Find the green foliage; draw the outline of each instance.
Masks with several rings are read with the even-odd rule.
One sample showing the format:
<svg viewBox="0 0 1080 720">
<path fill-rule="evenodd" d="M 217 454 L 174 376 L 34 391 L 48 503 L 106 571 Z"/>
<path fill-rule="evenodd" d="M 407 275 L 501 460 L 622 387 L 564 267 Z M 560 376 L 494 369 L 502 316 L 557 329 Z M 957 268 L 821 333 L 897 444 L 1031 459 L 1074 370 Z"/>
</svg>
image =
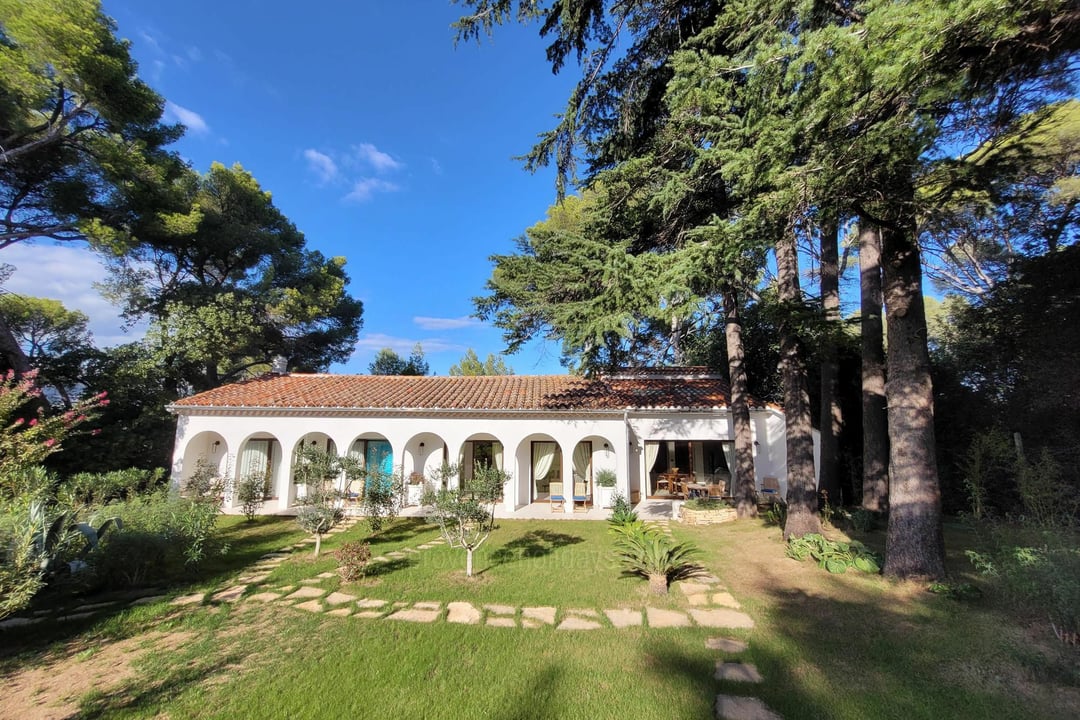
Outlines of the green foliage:
<svg viewBox="0 0 1080 720">
<path fill-rule="evenodd" d="M 249 522 L 255 519 L 263 505 L 266 497 L 266 479 L 263 474 L 253 473 L 237 481 L 235 490 L 236 501 L 240 506 L 245 517 Z"/>
<path fill-rule="evenodd" d="M 613 496 L 612 511 L 609 521 L 610 523 L 620 525 L 637 522 L 638 517 L 629 501 L 620 491 Z"/>
<path fill-rule="evenodd" d="M 617 478 L 615 471 L 609 468 L 602 468 L 604 469 L 597 470 L 594 476 L 594 480 L 597 486 L 604 487 L 615 487 Z"/>
<path fill-rule="evenodd" d="M 63 504 L 74 507 L 82 505 L 105 505 L 112 501 L 131 498 L 141 493 L 156 491 L 165 481 L 165 471 L 161 468 L 146 470 L 134 468 L 100 473 L 77 473 L 66 478 L 58 484 L 56 491 L 57 498 Z"/>
<path fill-rule="evenodd" d="M 787 556 L 801 561 L 811 558 L 817 562 L 819 567 L 835 574 L 843 574 L 850 568 L 875 575 L 881 571 L 879 558 L 863 544 L 857 541 L 845 542 L 831 541 L 819 534 L 812 533 L 788 539 Z"/>
<path fill-rule="evenodd" d="M 1047 449 L 1043 448 L 1036 462 L 1028 462 L 1025 458 L 1019 461 L 1016 475 L 1018 490 L 1024 510 L 1024 522 L 1039 527 L 1066 527 L 1075 523 L 1080 501 L 1075 487 L 1065 483 L 1061 467 Z"/>
<path fill-rule="evenodd" d="M 69 311 L 57 300 L 4 293 L 0 298 L 0 323 L 7 324 L 31 366 L 39 371 L 38 382 L 54 387 L 66 404 L 70 404 L 72 395 L 81 381 L 83 365 L 95 353 L 88 327 L 89 318 L 79 310 Z"/>
<path fill-rule="evenodd" d="M 318 557 L 320 550 L 322 536 L 328 532 L 344 519 L 344 511 L 325 502 L 304 505 L 299 508 L 296 515 L 296 521 L 301 528 L 315 537 L 316 541 L 314 551 L 314 557 Z"/>
<path fill-rule="evenodd" d="M 658 530 L 639 521 L 609 525 L 615 537 L 615 555 L 627 574 L 648 578 L 650 590 L 655 594 L 666 595 L 670 582 L 705 574 L 705 569 L 692 561 L 700 553 L 692 544 L 672 540 Z"/>
<path fill-rule="evenodd" d="M 384 348 L 379 351 L 373 361 L 369 366 L 369 373 L 373 375 L 389 375 L 422 376 L 429 374 L 430 370 L 429 365 L 425 359 L 421 345 L 417 343 L 414 347 L 408 359 L 403 358 L 390 348 Z"/>
<path fill-rule="evenodd" d="M 189 477 L 182 491 L 185 496 L 197 502 L 202 502 L 215 505 L 219 507 L 222 503 L 227 481 L 219 472 L 217 465 L 211 463 L 204 458 L 199 458 L 196 463 L 196 467 Z"/>
<path fill-rule="evenodd" d="M 967 556 L 977 570 L 990 581 L 994 590 L 1004 598 L 1018 614 L 1048 622 L 1059 638 L 1080 632 L 1080 547 L 1074 533 L 1067 531 L 1044 531 L 1033 535 L 1030 531 L 1013 529 L 1003 525 L 983 524 L 978 527 L 987 549 L 981 551 L 969 550 Z"/>
<path fill-rule="evenodd" d="M 367 568 L 372 556 L 369 542 L 350 541 L 343 544 L 333 555 L 339 561 L 338 573 L 343 582 L 356 582 L 365 576 Z"/>
<path fill-rule="evenodd" d="M 787 506 L 784 502 L 773 501 L 761 515 L 766 524 L 779 527 L 782 529 L 785 527 L 787 518 Z"/>
<path fill-rule="evenodd" d="M 210 554 L 225 554 L 229 548 L 218 540 L 215 533 L 220 509 L 216 505 L 181 497 L 163 488 L 155 492 L 111 504 L 108 510 L 122 520 L 122 529 L 111 533 L 88 558 L 100 582 L 111 588 L 146 585 L 189 577 Z"/>
<path fill-rule="evenodd" d="M 1016 465 L 1016 451 L 1008 437 L 999 429 L 993 428 L 988 431 L 975 435 L 963 461 L 963 480 L 968 496 L 972 516 L 977 520 L 985 519 L 991 508 L 987 505 L 993 498 L 995 507 L 998 511 L 1007 509 L 1008 497 L 1015 497 L 1015 491 L 1011 492 Z"/>
<path fill-rule="evenodd" d="M 693 510 L 716 510 L 733 507 L 730 503 L 722 499 L 716 498 L 691 498 L 682 504 L 682 508 Z"/>
<path fill-rule="evenodd" d="M 469 348 L 459 362 L 451 366 L 448 372 L 449 376 L 474 376 L 497 375 L 513 375 L 513 370 L 505 362 L 502 357 L 489 353 L 485 361 L 481 361 L 473 349 Z"/>
<path fill-rule="evenodd" d="M 40 464 L 50 455 L 61 450 L 64 441 L 109 402 L 102 395 L 95 395 L 78 403 L 70 410 L 46 414 L 40 403 L 41 391 L 35 384 L 35 372 L 16 379 L 13 372 L 8 372 L 0 382 L 0 496 L 13 497 L 17 490 L 9 476 L 12 471 L 21 471 Z"/>
<path fill-rule="evenodd" d="M 982 593 L 975 587 L 968 583 L 939 582 L 930 583 L 927 589 L 929 592 L 959 601 L 973 599 L 981 597 Z"/>
<path fill-rule="evenodd" d="M 466 576 L 471 578 L 473 554 L 489 537 L 495 526 L 494 508 L 502 494 L 505 483 L 511 479 L 509 473 L 490 466 L 477 466 L 471 479 L 463 481 L 459 488 L 439 488 L 441 478 L 458 474 L 455 466 L 448 465 L 441 468 L 432 484 L 439 490 L 429 490 L 424 496 L 422 502 L 429 521 L 437 524 L 443 537 L 451 548 L 460 548 L 466 550 Z"/>
</svg>

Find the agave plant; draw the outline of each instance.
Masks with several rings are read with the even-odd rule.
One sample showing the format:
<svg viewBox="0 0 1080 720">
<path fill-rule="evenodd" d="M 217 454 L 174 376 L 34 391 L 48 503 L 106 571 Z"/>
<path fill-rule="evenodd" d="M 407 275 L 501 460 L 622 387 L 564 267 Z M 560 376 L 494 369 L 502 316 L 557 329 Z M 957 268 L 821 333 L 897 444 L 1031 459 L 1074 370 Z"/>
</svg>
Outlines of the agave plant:
<svg viewBox="0 0 1080 720">
<path fill-rule="evenodd" d="M 648 578 L 650 591 L 658 595 L 666 595 L 671 581 L 692 577 L 705 573 L 704 568 L 692 561 L 698 552 L 697 548 L 688 543 L 675 541 L 639 521 L 612 526 L 612 532 L 616 535 L 615 552 L 626 573 Z"/>
</svg>

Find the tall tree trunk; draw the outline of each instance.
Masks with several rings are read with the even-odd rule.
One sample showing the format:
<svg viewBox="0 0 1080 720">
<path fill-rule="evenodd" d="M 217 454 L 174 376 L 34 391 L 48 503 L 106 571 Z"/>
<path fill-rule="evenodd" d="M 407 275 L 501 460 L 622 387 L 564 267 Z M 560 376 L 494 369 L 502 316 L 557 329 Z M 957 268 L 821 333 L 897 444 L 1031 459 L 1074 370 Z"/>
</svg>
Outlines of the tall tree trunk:
<svg viewBox="0 0 1080 720">
<path fill-rule="evenodd" d="M 5 319 L 0 318 L 0 354 L 6 362 L 8 368 L 14 371 L 15 375 L 21 377 L 32 369 L 29 359 L 18 342 Z"/>
<path fill-rule="evenodd" d="M 784 534 L 785 539 L 822 531 L 817 511 L 816 480 L 814 470 L 812 431 L 805 353 L 798 336 L 799 317 L 802 307 L 796 241 L 793 231 L 785 231 L 776 244 L 778 288 L 780 300 L 786 307 L 787 316 L 781 329 L 780 360 L 784 391 L 787 461 L 787 495 L 788 511 Z"/>
<path fill-rule="evenodd" d="M 944 551 L 939 480 L 936 464 L 932 390 L 919 250 L 916 239 L 914 218 L 911 212 L 913 193 L 909 188 L 904 204 L 904 215 L 899 227 L 884 230 L 882 241 L 883 288 L 888 330 L 886 401 L 888 405 L 890 456 L 889 518 L 886 542 L 885 574 L 896 578 L 944 576 Z"/>
<path fill-rule="evenodd" d="M 730 382 L 730 405 L 734 434 L 734 452 L 735 468 L 729 468 L 736 484 L 732 489 L 736 499 L 737 514 L 739 518 L 757 517 L 756 486 L 748 396 L 748 383 L 746 375 L 738 294 L 733 285 L 725 284 L 722 293 L 725 315 L 725 331 Z"/>
<path fill-rule="evenodd" d="M 881 241 L 879 229 L 865 220 L 859 220 L 859 247 L 861 306 L 862 417 L 863 453 L 862 506 L 871 511 L 884 511 L 888 505 L 888 426 L 885 397 L 885 362 L 883 342 L 881 265 L 880 267 Z"/>
<path fill-rule="evenodd" d="M 820 399 L 821 403 L 819 423 L 820 440 L 818 489 L 826 494 L 831 504 L 837 505 L 841 504 L 839 473 L 839 437 L 842 426 L 842 415 L 838 396 L 839 372 L 835 338 L 838 332 L 840 316 L 839 279 L 838 224 L 836 217 L 829 215 L 822 224 L 820 240 L 820 286 L 825 328 L 820 375 Z"/>
</svg>

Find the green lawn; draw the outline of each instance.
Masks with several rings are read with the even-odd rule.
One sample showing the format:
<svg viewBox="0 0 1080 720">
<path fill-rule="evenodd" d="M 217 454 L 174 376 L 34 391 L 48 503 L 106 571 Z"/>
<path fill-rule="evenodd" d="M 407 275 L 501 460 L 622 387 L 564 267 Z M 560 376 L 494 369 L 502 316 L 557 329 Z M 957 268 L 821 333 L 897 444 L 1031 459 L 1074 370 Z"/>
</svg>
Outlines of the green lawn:
<svg viewBox="0 0 1080 720">
<path fill-rule="evenodd" d="M 786 718 L 1072 718 L 1080 712 L 1080 680 L 1075 653 L 1049 641 L 1043 627 L 1022 622 L 996 606 L 993 595 L 965 604 L 928 593 L 918 585 L 862 575 L 830 576 L 811 564 L 785 559 L 778 530 L 752 522 L 707 528 L 673 527 L 677 538 L 692 540 L 703 549 L 702 559 L 757 621 L 754 630 L 724 632 L 697 628 L 613 629 L 571 632 L 551 628 L 521 629 L 333 617 L 251 602 L 177 609 L 163 603 L 125 611 L 82 627 L 70 627 L 49 646 L 39 634 L 13 634 L 23 651 L 2 664 L 5 679 L 34 665 L 64 671 L 105 654 L 110 643 L 134 643 L 134 672 L 117 686 L 80 693 L 80 717 L 261 718 L 377 717 L 382 718 L 710 718 L 716 693 L 754 694 Z M 625 578 L 612 566 L 606 524 L 586 521 L 505 521 L 476 557 L 477 579 L 463 578 L 464 552 L 440 547 L 385 566 L 363 582 L 340 586 L 336 578 L 322 585 L 362 597 L 411 601 L 431 600 L 586 608 L 687 606 L 681 591 L 659 601 L 646 596 L 644 580 Z M 705 638 L 721 634 L 750 640 L 743 659 L 755 663 L 767 680 L 761 687 L 723 683 L 712 678 L 719 652 L 704 649 Z M 253 557 L 301 537 L 288 520 L 263 520 L 252 525 L 231 520 L 225 532 L 238 556 Z M 413 546 L 438 536 L 420 521 L 399 520 L 372 543 L 375 555 Z M 333 559 L 298 552 L 270 576 L 266 585 L 293 584 L 334 567 Z M 957 572 L 968 572 L 959 557 L 968 538 L 955 526 L 946 533 Z M 362 525 L 325 542 L 328 553 L 345 540 L 366 535 Z M 212 568 L 219 587 L 228 577 L 228 555 Z"/>
</svg>

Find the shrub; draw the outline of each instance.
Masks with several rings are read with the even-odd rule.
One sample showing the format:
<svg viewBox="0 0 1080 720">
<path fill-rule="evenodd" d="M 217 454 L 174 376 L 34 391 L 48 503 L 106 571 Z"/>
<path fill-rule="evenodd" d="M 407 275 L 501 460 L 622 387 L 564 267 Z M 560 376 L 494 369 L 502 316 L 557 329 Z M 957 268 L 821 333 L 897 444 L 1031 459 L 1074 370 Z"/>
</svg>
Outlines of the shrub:
<svg viewBox="0 0 1080 720">
<path fill-rule="evenodd" d="M 654 594 L 667 595 L 670 582 L 703 574 L 705 569 L 691 561 L 699 553 L 693 545 L 670 539 L 657 530 L 636 521 L 611 527 L 616 536 L 615 553 L 626 574 L 641 576 L 648 579 L 650 589 Z"/>
<path fill-rule="evenodd" d="M 108 510 L 123 520 L 122 529 L 109 534 L 88 558 L 102 582 L 111 587 L 141 585 L 189 576 L 208 555 L 227 552 L 228 547 L 217 540 L 215 531 L 219 512 L 217 506 L 181 497 L 163 488 L 156 492 L 110 505 Z"/>
<path fill-rule="evenodd" d="M 380 532 L 384 525 L 395 518 L 401 507 L 401 498 L 394 486 L 394 476 L 374 470 L 367 473 L 363 503 L 363 510 L 372 533 Z"/>
<path fill-rule="evenodd" d="M 604 487 L 615 487 L 617 478 L 615 471 L 610 469 L 606 468 L 597 471 L 594 478 L 597 486 Z"/>
<path fill-rule="evenodd" d="M 766 524 L 780 527 L 782 529 L 786 526 L 787 514 L 787 507 L 785 503 L 777 501 L 773 501 L 762 515 Z"/>
<path fill-rule="evenodd" d="M 609 522 L 615 525 L 621 525 L 636 522 L 638 518 L 637 514 L 633 511 L 632 506 L 628 499 L 621 493 L 616 493 L 613 498 L 612 511 Z"/>
<path fill-rule="evenodd" d="M 967 551 L 968 558 L 979 572 L 989 580 L 996 591 L 1019 613 L 1043 618 L 1061 640 L 1073 637 L 1080 631 L 1080 552 L 1075 535 L 1065 532 L 1045 532 L 1034 535 L 1011 530 L 1003 526 L 985 526 L 980 529 L 989 548 L 983 552 Z M 1031 539 L 1042 540 L 1032 544 Z"/>
<path fill-rule="evenodd" d="M 162 485 L 165 474 L 164 469 L 158 468 L 150 470 L 134 468 L 100 473 L 77 473 L 62 481 L 57 488 L 57 496 L 60 501 L 71 506 L 88 505 L 103 505 L 115 500 L 123 500 L 145 492 L 152 492 Z"/>
<path fill-rule="evenodd" d="M 442 489 L 425 493 L 423 501 L 429 521 L 438 524 L 443 538 L 451 548 L 460 548 L 466 550 L 466 577 L 472 577 L 473 554 L 488 538 L 494 527 L 494 508 L 510 475 L 494 467 L 478 465 L 471 479 L 464 481 L 461 487 L 454 489 Z M 444 476 L 452 470 L 453 466 L 448 466 L 439 471 L 439 476 Z"/>
<path fill-rule="evenodd" d="M 732 507 L 731 503 L 721 499 L 715 498 L 693 498 L 684 502 L 682 508 L 693 510 L 716 510 Z"/>
<path fill-rule="evenodd" d="M 218 467 L 201 457 L 197 462 L 195 471 L 191 474 L 182 490 L 184 495 L 195 501 L 214 504 L 219 506 L 222 502 L 227 480 L 219 472 Z"/>
<path fill-rule="evenodd" d="M 811 558 L 818 562 L 819 567 L 835 574 L 843 574 L 851 567 L 863 572 L 876 574 L 880 572 L 880 560 L 875 554 L 858 541 L 845 542 L 831 541 L 819 534 L 810 533 L 802 536 L 790 538 L 786 552 L 787 556 L 800 561 Z"/>
<path fill-rule="evenodd" d="M 248 521 L 254 520 L 262 506 L 266 496 L 265 477 L 258 473 L 253 473 L 242 479 L 236 485 L 236 500 Z"/>
<path fill-rule="evenodd" d="M 325 503 L 319 503 L 300 506 L 295 519 L 302 529 L 314 535 L 315 539 L 314 557 L 318 557 L 320 550 L 322 536 L 339 523 L 344 517 L 344 510 Z"/>
<path fill-rule="evenodd" d="M 369 542 L 351 541 L 343 544 L 341 548 L 334 553 L 334 557 L 339 561 L 338 573 L 344 582 L 354 582 L 361 579 L 365 576 L 367 567 L 371 559 L 371 552 Z"/>
<path fill-rule="evenodd" d="M 1022 459 L 1017 464 L 1017 486 L 1024 509 L 1024 522 L 1039 527 L 1063 527 L 1072 523 L 1077 510 L 1077 499 L 1071 492 L 1071 488 L 1063 481 L 1061 467 L 1044 447 L 1037 461 L 1030 463 Z"/>
</svg>

